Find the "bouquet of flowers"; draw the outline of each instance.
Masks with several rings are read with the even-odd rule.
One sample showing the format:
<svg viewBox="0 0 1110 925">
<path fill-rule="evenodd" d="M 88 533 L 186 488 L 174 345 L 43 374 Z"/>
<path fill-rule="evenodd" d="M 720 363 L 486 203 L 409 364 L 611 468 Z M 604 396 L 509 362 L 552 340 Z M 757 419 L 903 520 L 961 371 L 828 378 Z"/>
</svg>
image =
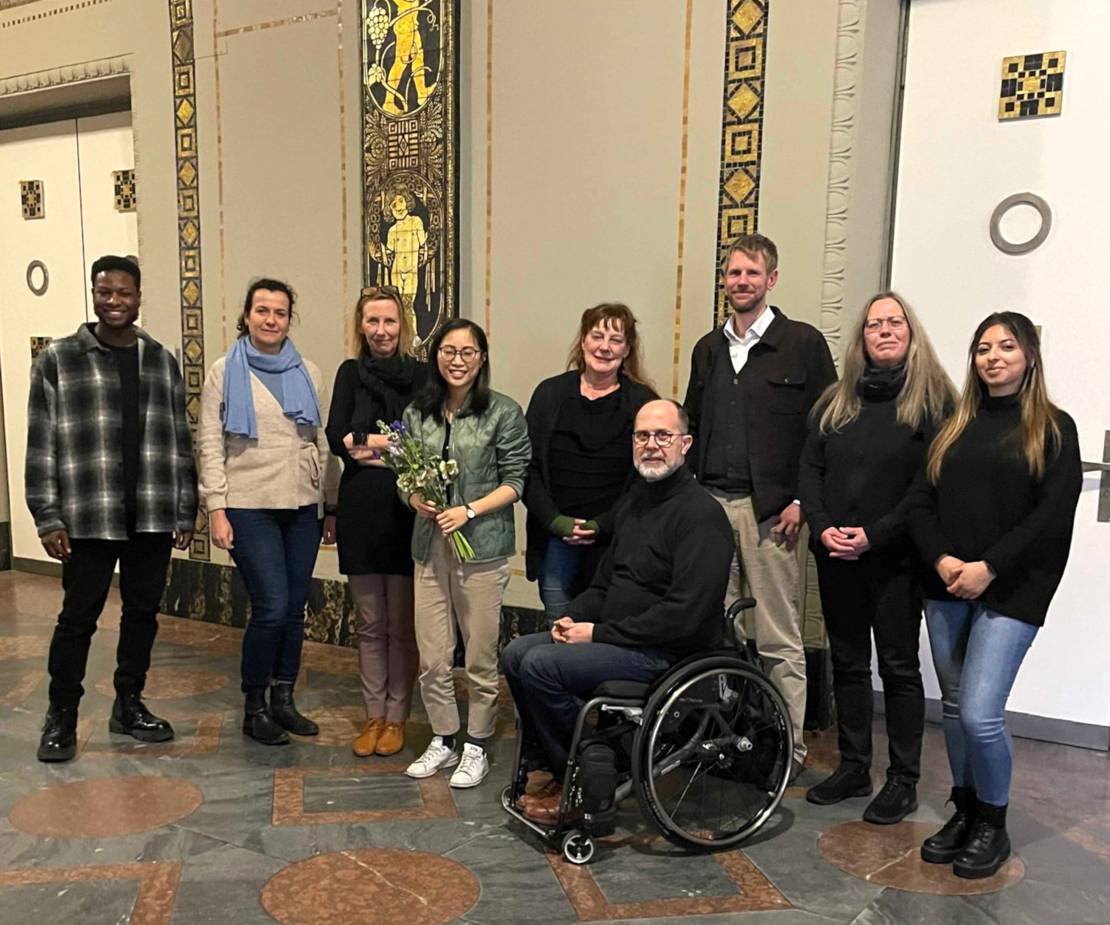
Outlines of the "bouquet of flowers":
<svg viewBox="0 0 1110 925">
<path fill-rule="evenodd" d="M 427 454 L 422 444 L 411 435 L 405 424 L 400 421 L 393 421 L 390 425 L 380 419 L 377 423 L 380 433 L 388 438 L 389 446 L 381 458 L 383 464 L 397 474 L 397 486 L 406 498 L 418 491 L 425 500 L 441 511 L 446 508 L 447 486 L 458 477 L 458 461 Z M 470 543 L 460 530 L 455 530 L 449 537 L 454 551 L 459 561 L 467 561 L 474 558 L 475 553 Z"/>
</svg>

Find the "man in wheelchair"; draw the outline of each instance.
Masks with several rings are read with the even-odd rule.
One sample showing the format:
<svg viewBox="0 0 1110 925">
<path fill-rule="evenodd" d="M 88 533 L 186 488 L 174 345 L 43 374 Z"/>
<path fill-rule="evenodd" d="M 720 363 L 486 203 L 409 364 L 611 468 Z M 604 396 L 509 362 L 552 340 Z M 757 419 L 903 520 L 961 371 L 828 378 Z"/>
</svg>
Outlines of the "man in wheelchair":
<svg viewBox="0 0 1110 925">
<path fill-rule="evenodd" d="M 501 662 L 520 716 L 524 747 L 554 775 L 550 784 L 538 793 L 522 796 L 517 807 L 534 822 L 551 823 L 558 817 L 564 772 L 580 706 L 603 681 L 651 682 L 678 661 L 694 653 L 710 651 L 720 644 L 723 626 L 721 614 L 735 542 L 723 508 L 696 483 L 684 460 L 692 442 L 684 409 L 673 400 L 657 400 L 645 404 L 636 416 L 633 438 L 633 462 L 641 477 L 621 501 L 615 514 L 613 539 L 590 587 L 572 601 L 550 631 L 517 638 L 504 649 Z"/>
</svg>

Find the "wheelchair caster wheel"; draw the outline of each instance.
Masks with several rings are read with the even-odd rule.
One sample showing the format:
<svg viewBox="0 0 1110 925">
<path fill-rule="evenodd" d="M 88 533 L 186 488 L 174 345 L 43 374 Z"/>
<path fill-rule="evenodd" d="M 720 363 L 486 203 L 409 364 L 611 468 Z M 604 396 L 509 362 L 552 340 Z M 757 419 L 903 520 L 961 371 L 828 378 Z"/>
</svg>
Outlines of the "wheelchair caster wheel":
<svg viewBox="0 0 1110 925">
<path fill-rule="evenodd" d="M 562 844 L 562 849 L 565 859 L 574 865 L 583 865 L 588 863 L 593 857 L 595 850 L 595 846 L 592 839 L 577 832 L 572 832 L 565 837 Z"/>
</svg>

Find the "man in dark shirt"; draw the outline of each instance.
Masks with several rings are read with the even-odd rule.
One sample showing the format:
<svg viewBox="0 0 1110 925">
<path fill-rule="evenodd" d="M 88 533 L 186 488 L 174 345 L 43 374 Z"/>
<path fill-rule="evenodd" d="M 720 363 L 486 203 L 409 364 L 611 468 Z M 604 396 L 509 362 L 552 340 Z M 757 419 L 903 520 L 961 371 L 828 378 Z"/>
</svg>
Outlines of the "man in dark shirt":
<svg viewBox="0 0 1110 925">
<path fill-rule="evenodd" d="M 787 702 L 794 731 L 794 774 L 804 765 L 805 749 L 803 734 L 806 694 L 806 672 L 799 593 L 804 544 L 797 543 L 803 520 L 797 489 L 800 456 L 805 441 L 807 416 L 814 402 L 837 375 L 824 337 L 810 325 L 790 319 L 766 302 L 778 279 L 777 248 L 771 240 L 756 233 L 734 240 L 722 265 L 722 280 L 732 314 L 723 326 L 700 338 L 693 351 L 690 382 L 685 402 L 695 440 L 690 460 L 699 481 L 725 510 L 735 535 L 736 550 L 727 600 L 751 595 L 758 602 L 746 621 L 771 677 Z"/>
<path fill-rule="evenodd" d="M 26 470 L 26 499 L 47 554 L 63 563 L 64 598 L 49 650 L 50 704 L 37 754 L 41 761 L 65 761 L 75 756 L 77 714 L 90 644 L 118 562 L 120 567 L 121 617 L 110 731 L 153 743 L 173 738 L 171 724 L 149 713 L 141 699 L 157 627 L 156 620 L 172 545 L 184 550 L 191 541 L 197 506 L 196 479 L 180 374 L 174 356 L 135 325 L 141 301 L 140 268 L 129 258 L 106 256 L 95 261 L 90 272 L 96 324 L 82 325 L 74 335 L 53 341 L 38 359 L 32 372 Z"/>
<path fill-rule="evenodd" d="M 674 662 L 691 653 L 710 650 L 720 643 L 723 629 L 723 602 L 733 550 L 732 534 L 723 511 L 696 483 L 683 462 L 692 443 L 684 410 L 672 400 L 654 400 L 644 405 L 635 418 L 632 461 L 643 480 L 635 484 L 616 509 L 613 540 L 589 588 L 570 602 L 549 633 L 537 633 L 514 640 L 503 652 L 502 665 L 526 730 L 537 739 L 557 783 L 524 809 L 532 818 L 544 819 L 557 811 L 561 781 L 578 712 L 577 699 L 586 698 L 602 682 L 612 680 L 651 682 Z"/>
</svg>

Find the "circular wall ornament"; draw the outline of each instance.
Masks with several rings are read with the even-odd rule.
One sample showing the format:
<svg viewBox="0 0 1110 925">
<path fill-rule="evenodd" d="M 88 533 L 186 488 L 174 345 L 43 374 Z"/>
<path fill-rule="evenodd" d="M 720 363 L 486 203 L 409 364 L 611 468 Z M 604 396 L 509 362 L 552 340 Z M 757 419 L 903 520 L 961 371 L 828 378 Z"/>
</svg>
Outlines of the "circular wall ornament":
<svg viewBox="0 0 1110 925">
<path fill-rule="evenodd" d="M 41 296 L 45 294 L 49 286 L 49 273 L 45 264 L 40 260 L 35 259 L 29 263 L 26 272 L 26 283 L 31 292 L 37 296 Z M 41 271 L 41 275 L 40 282 L 36 283 L 35 280 L 36 271 Z"/>
<path fill-rule="evenodd" d="M 992 214 L 990 221 L 990 234 L 993 244 L 1004 253 L 1012 255 L 1021 255 L 1031 252 L 1041 245 L 1047 237 L 1052 223 L 1052 214 L 1049 205 L 1043 198 L 1028 192 L 1009 195 L 997 205 Z M 1018 205 L 1030 206 L 1039 214 L 1041 221 L 1038 231 L 1029 240 L 1022 242 L 1011 242 L 1004 237 L 1000 227 L 1002 219 L 1009 210 Z"/>
</svg>

